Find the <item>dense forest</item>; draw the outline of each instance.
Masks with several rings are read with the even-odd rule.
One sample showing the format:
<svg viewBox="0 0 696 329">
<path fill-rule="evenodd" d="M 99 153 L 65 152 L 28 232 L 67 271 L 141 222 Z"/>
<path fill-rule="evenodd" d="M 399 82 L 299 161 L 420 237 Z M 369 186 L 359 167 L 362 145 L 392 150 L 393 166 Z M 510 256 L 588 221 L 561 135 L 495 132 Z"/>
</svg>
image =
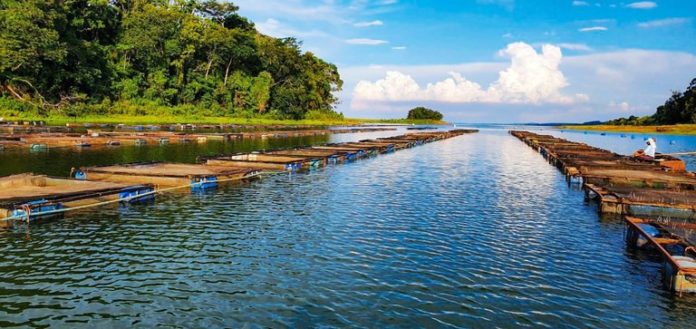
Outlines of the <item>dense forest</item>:
<svg viewBox="0 0 696 329">
<path fill-rule="evenodd" d="M 422 107 L 416 107 L 409 111 L 407 116 L 407 120 L 432 120 L 439 121 L 443 119 L 443 115 L 439 112 L 428 108 Z"/>
<path fill-rule="evenodd" d="M 300 119 L 310 117 L 337 117 L 333 107 L 337 100 L 333 93 L 343 88 L 336 66 L 302 50 L 299 42 L 293 38 L 277 39 L 259 33 L 252 22 L 238 14 L 238 7 L 229 2 L 189 0 L 1 0 L 0 8 L 0 109 L 20 115 L 24 112 L 34 112 L 43 115 L 79 116 L 84 115 L 190 115 L 246 117 L 261 116 L 283 119 Z"/>
<path fill-rule="evenodd" d="M 658 107 L 656 113 L 651 116 L 638 117 L 632 116 L 608 121 L 607 124 L 612 125 L 662 125 L 685 124 L 696 124 L 696 78 L 694 78 L 684 92 L 677 91 L 673 91 L 671 97 L 662 105 Z"/>
</svg>

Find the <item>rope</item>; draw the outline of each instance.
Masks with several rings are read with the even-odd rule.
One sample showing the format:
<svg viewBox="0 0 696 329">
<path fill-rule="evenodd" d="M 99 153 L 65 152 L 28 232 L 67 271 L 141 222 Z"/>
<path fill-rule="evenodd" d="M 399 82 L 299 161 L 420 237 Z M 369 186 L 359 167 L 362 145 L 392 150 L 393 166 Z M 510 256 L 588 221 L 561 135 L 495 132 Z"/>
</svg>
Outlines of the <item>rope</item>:
<svg viewBox="0 0 696 329">
<path fill-rule="evenodd" d="M 189 184 L 161 189 L 148 192 L 123 198 L 114 199 L 86 205 L 67 208 L 56 209 L 44 211 L 42 212 L 32 213 L 28 204 L 21 205 L 26 214 L 1 218 L 0 221 L 3 222 L 18 219 L 25 219 L 29 221 L 30 216 L 42 216 L 89 208 L 101 206 L 115 203 L 128 202 L 134 199 L 137 199 L 152 195 L 160 194 L 176 190 L 190 187 L 197 183 L 189 183 Z M 218 183 L 224 182 L 244 180 L 249 178 L 260 177 L 264 174 L 276 174 L 281 172 L 260 172 L 253 175 L 240 178 L 232 178 L 217 180 Z"/>
</svg>

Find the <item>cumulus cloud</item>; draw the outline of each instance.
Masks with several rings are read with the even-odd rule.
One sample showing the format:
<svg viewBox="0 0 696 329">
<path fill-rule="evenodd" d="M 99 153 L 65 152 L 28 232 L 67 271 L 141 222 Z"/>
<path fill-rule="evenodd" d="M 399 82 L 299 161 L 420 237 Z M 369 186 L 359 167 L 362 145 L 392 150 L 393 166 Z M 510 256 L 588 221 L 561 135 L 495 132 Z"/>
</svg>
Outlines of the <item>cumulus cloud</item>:
<svg viewBox="0 0 696 329">
<path fill-rule="evenodd" d="M 358 106 L 365 101 L 399 102 L 406 101 L 427 101 L 449 103 L 493 103 L 516 104 L 534 104 L 549 103 L 568 104 L 588 100 L 586 95 L 565 96 L 560 91 L 569 84 L 559 68 L 562 57 L 561 49 L 557 46 L 543 45 L 541 52 L 537 52 L 531 45 L 521 42 L 510 44 L 500 52 L 502 56 L 510 57 L 510 66 L 499 72 L 498 79 L 494 81 L 485 89 L 478 83 L 468 80 L 461 73 L 449 72 L 450 77 L 438 82 L 428 84 L 422 88 L 410 75 L 397 71 L 388 71 L 385 77 L 376 81 L 359 81 L 353 90 L 353 103 Z"/>
<path fill-rule="evenodd" d="M 607 27 L 603 26 L 591 26 L 593 27 L 589 27 L 581 28 L 577 31 L 582 32 L 592 32 L 603 31 L 607 31 L 608 29 Z"/>
<path fill-rule="evenodd" d="M 353 39 L 349 39 L 345 41 L 346 43 L 354 45 L 367 45 L 371 46 L 382 45 L 388 43 L 387 41 L 383 40 L 376 39 L 362 38 L 355 38 Z"/>
<path fill-rule="evenodd" d="M 580 1 L 576 0 L 572 2 L 572 5 L 575 6 L 587 6 L 591 5 L 589 3 L 585 1 Z"/>
<path fill-rule="evenodd" d="M 687 18 L 669 18 L 665 19 L 654 20 L 640 23 L 639 22 L 638 27 L 646 29 L 680 25 L 688 23 L 690 20 Z"/>
<path fill-rule="evenodd" d="M 641 1 L 637 2 L 629 3 L 629 4 L 625 6 L 632 9 L 652 9 L 657 7 L 656 3 L 652 1 Z"/>
<path fill-rule="evenodd" d="M 373 21 L 367 21 L 354 23 L 354 26 L 356 27 L 365 28 L 363 27 L 381 26 L 384 24 L 383 21 L 379 20 L 375 20 Z"/>
</svg>

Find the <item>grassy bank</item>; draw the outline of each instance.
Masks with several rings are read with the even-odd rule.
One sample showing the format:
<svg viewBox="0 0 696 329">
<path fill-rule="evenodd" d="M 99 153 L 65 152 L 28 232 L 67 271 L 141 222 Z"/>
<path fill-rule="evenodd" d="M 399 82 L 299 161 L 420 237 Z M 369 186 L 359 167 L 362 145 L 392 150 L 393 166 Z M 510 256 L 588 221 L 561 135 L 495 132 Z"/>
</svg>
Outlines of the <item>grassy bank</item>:
<svg viewBox="0 0 696 329">
<path fill-rule="evenodd" d="M 587 131 L 596 131 L 611 132 L 632 133 L 659 134 L 691 135 L 696 135 L 696 124 L 681 124 L 677 125 L 646 126 L 639 126 L 625 125 L 621 126 L 613 125 L 599 125 L 577 126 L 560 126 L 561 129 Z"/>
<path fill-rule="evenodd" d="M 164 124 L 227 124 L 250 125 L 296 125 L 319 126 L 352 125 L 377 123 L 375 124 L 424 124 L 431 125 L 446 124 L 446 122 L 440 121 L 396 119 L 362 119 L 356 118 L 334 119 L 283 120 L 267 118 L 246 118 L 203 116 L 143 116 L 112 115 L 108 116 L 83 116 L 79 117 L 57 116 L 31 116 L 5 117 L 5 121 L 42 121 L 49 125 L 83 124 L 87 123 L 96 124 L 122 124 L 131 125 Z"/>
</svg>

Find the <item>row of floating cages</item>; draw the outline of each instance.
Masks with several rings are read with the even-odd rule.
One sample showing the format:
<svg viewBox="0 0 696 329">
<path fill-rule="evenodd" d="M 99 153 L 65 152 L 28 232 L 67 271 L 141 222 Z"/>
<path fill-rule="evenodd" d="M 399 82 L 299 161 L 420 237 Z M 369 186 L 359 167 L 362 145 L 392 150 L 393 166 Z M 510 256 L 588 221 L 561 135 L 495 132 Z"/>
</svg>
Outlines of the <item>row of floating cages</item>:
<svg viewBox="0 0 696 329">
<path fill-rule="evenodd" d="M 185 143 L 199 142 L 204 143 L 210 140 L 229 141 L 247 138 L 275 138 L 297 136 L 324 135 L 331 133 L 345 133 L 388 130 L 395 129 L 379 127 L 377 128 L 359 128 L 285 131 L 269 131 L 234 133 L 212 133 L 202 134 L 152 130 L 147 129 L 128 131 L 119 130 L 111 131 L 87 130 L 87 134 L 70 132 L 48 133 L 44 132 L 36 134 L 4 135 L 0 136 L 0 142 L 5 142 L 11 139 L 20 143 L 6 146 L 27 146 L 33 150 L 41 150 L 53 147 L 78 147 L 83 148 L 95 146 L 146 145 Z M 431 133 L 420 133 L 426 138 L 444 137 L 436 132 Z M 400 137 L 407 140 L 417 138 L 412 136 L 405 135 Z M 374 143 L 380 143 L 384 139 L 377 139 Z"/>
<path fill-rule="evenodd" d="M 83 167 L 73 169 L 70 176 L 77 180 L 111 182 L 129 184 L 151 184 L 159 188 L 179 188 L 188 187 L 192 190 L 208 189 L 217 186 L 222 183 L 253 179 L 259 175 L 260 171 L 258 167 L 252 168 L 190 164 L 148 162 L 146 163 L 136 163 L 105 166 Z"/>
<path fill-rule="evenodd" d="M 418 145 L 423 141 L 435 140 L 432 135 L 405 135 L 386 142 L 376 140 L 319 146 L 288 150 L 279 150 L 261 153 L 242 154 L 208 159 L 206 164 L 190 164 L 149 162 L 102 166 L 87 166 L 72 169 L 68 179 L 29 174 L 23 174 L 0 178 L 0 221 L 5 224 L 17 219 L 24 220 L 58 217 L 68 210 L 83 207 L 94 207 L 109 204 L 121 204 L 153 200 L 156 194 L 172 190 L 187 189 L 193 192 L 217 187 L 221 184 L 252 180 L 259 176 L 262 171 L 293 171 L 310 169 L 331 163 L 350 161 L 373 154 L 392 152 L 397 145 L 408 147 Z M 450 138 L 464 132 L 443 134 Z"/>
<path fill-rule="evenodd" d="M 512 131 L 511 133 L 535 149 L 551 163 L 558 167 L 568 176 L 573 178 L 582 183 L 603 186 L 631 186 L 637 188 L 647 188 L 685 190 L 696 190 L 696 178 L 694 174 L 685 171 L 685 164 L 682 160 L 666 155 L 660 155 L 654 160 L 645 160 L 637 158 L 619 155 L 606 150 L 596 148 L 580 143 L 570 142 L 566 140 L 546 135 L 538 135 L 530 132 Z"/>
<path fill-rule="evenodd" d="M 251 167 L 260 168 L 268 170 L 291 171 L 305 170 L 319 167 L 323 165 L 356 160 L 360 158 L 372 156 L 379 154 L 388 153 L 422 144 L 422 143 L 467 133 L 477 132 L 477 130 L 460 130 L 452 132 L 445 132 L 410 134 L 388 138 L 341 143 L 327 144 L 288 150 L 273 150 L 260 153 L 252 153 L 207 157 L 198 160 L 209 165 Z"/>
<path fill-rule="evenodd" d="M 627 226 L 626 241 L 629 248 L 647 249 L 658 252 L 664 263 L 664 284 L 669 290 L 679 293 L 696 293 L 696 248 L 689 239 L 696 228 L 696 179 L 693 173 L 686 172 L 684 163 L 679 159 L 669 156 L 661 156 L 655 161 L 646 161 L 620 155 L 581 143 L 576 143 L 551 136 L 522 131 L 509 132 L 527 144 L 564 172 L 570 180 L 581 183 L 587 198 L 598 200 L 600 213 L 622 214 Z"/>
</svg>

